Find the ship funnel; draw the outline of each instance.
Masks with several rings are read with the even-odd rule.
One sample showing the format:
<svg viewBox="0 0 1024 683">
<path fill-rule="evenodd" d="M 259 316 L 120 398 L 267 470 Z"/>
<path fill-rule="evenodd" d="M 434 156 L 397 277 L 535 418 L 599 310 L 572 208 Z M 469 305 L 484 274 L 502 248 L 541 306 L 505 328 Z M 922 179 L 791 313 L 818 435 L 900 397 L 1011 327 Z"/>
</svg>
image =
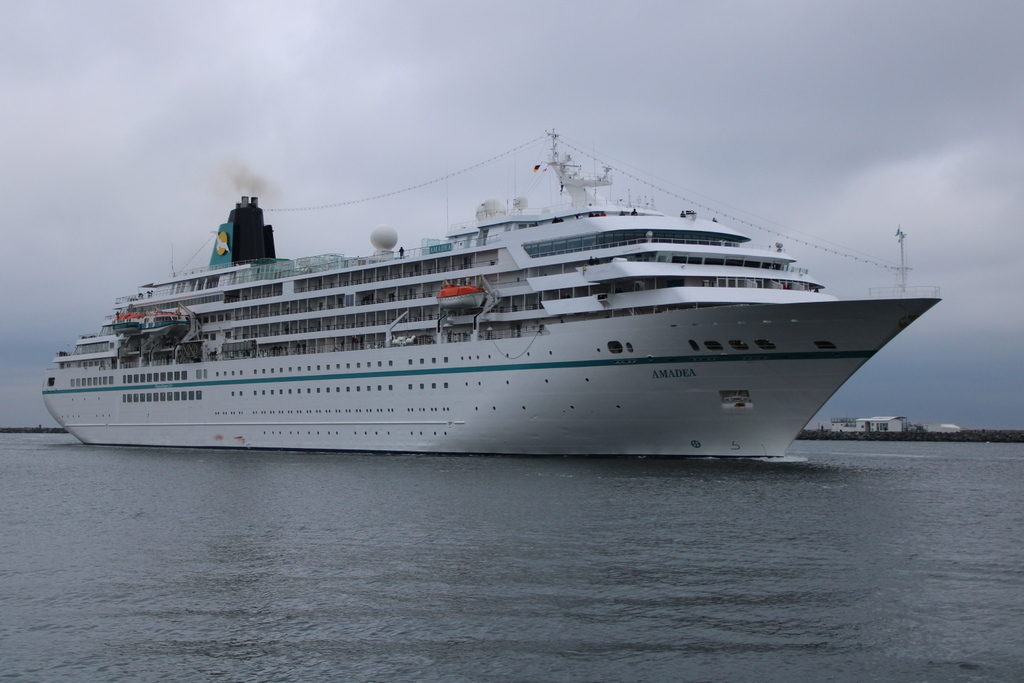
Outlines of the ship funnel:
<svg viewBox="0 0 1024 683">
<path fill-rule="evenodd" d="M 272 226 L 263 224 L 263 212 L 258 205 L 258 197 L 243 196 L 229 216 L 228 222 L 220 226 L 211 259 L 210 265 L 225 265 L 246 262 L 266 258 L 276 258 L 276 253 L 273 236 Z"/>
</svg>

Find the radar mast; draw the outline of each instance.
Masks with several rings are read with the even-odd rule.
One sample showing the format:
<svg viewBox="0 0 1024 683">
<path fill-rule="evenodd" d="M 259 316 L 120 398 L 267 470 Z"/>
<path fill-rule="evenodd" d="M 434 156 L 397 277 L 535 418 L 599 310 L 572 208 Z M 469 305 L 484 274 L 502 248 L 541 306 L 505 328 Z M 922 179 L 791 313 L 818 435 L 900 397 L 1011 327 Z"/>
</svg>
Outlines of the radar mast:
<svg viewBox="0 0 1024 683">
<path fill-rule="evenodd" d="M 611 186 L 610 167 L 604 166 L 602 175 L 590 174 L 582 174 L 580 165 L 574 164 L 570 154 L 561 154 L 558 150 L 558 134 L 550 131 L 551 143 L 551 155 L 548 165 L 555 170 L 563 190 L 569 194 L 573 207 L 580 207 L 593 206 L 596 202 L 596 187 Z"/>
</svg>

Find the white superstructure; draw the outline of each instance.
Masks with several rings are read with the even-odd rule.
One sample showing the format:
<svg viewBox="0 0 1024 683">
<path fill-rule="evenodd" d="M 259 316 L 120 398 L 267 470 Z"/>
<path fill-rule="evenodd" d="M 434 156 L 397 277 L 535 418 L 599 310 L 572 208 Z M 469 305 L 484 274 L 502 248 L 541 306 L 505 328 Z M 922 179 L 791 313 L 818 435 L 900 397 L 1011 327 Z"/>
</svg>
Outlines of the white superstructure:
<svg viewBox="0 0 1024 683">
<path fill-rule="evenodd" d="M 609 172 L 589 177 L 557 150 L 554 135 L 550 166 L 572 203 L 534 211 L 519 197 L 510 210 L 492 199 L 480 205 L 476 221 L 451 228 L 445 240 L 428 240 L 421 249 L 394 251 L 394 231 L 384 225 L 374 231 L 375 255 L 355 259 L 333 254 L 292 260 L 275 259 L 273 237 L 255 198 L 243 197 L 218 235 L 209 267 L 182 274 L 119 300 L 99 334 L 79 339 L 74 352 L 57 356 L 43 386 L 44 401 L 54 418 L 84 443 L 208 447 L 477 454 L 603 454 L 781 456 L 806 422 L 866 360 L 939 299 L 928 297 L 839 302 L 780 249 L 753 247 L 745 235 L 688 211 L 677 217 L 599 200 L 594 190 L 611 182 Z"/>
</svg>

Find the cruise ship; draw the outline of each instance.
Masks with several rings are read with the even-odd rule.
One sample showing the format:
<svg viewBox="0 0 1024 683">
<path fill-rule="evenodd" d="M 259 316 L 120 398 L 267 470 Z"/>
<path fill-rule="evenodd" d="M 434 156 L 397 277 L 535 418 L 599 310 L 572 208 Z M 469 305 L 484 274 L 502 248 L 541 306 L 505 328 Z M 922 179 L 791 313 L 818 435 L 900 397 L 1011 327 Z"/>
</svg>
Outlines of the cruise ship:
<svg viewBox="0 0 1024 683">
<path fill-rule="evenodd" d="M 547 167 L 558 181 L 565 204 L 534 210 L 526 199 L 483 201 L 473 221 L 451 227 L 444 239 L 424 240 L 421 248 L 398 248 L 395 231 L 384 225 L 371 232 L 372 256 L 350 257 L 334 254 L 292 259 L 277 258 L 273 234 L 256 197 L 242 197 L 219 228 L 208 267 L 179 273 L 118 299 L 97 333 L 79 337 L 72 351 L 57 354 L 42 386 L 46 407 L 61 426 L 86 444 L 393 453 L 781 457 L 803 427 L 856 370 L 939 299 L 933 296 L 838 301 L 776 244 L 759 248 L 745 234 L 688 210 L 676 216 L 598 196 L 611 182 L 610 172 L 584 173 L 553 135 Z"/>
</svg>

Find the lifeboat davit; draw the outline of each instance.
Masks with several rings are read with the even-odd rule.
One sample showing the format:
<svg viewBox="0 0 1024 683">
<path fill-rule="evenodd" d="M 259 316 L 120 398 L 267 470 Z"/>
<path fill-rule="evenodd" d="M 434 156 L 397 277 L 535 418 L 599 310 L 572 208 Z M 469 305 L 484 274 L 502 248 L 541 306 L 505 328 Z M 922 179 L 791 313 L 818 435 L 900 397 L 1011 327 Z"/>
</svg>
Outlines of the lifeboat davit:
<svg viewBox="0 0 1024 683">
<path fill-rule="evenodd" d="M 480 308 L 486 299 L 487 293 L 482 287 L 466 284 L 450 284 L 445 282 L 437 296 L 440 308 L 450 310 Z"/>
</svg>

